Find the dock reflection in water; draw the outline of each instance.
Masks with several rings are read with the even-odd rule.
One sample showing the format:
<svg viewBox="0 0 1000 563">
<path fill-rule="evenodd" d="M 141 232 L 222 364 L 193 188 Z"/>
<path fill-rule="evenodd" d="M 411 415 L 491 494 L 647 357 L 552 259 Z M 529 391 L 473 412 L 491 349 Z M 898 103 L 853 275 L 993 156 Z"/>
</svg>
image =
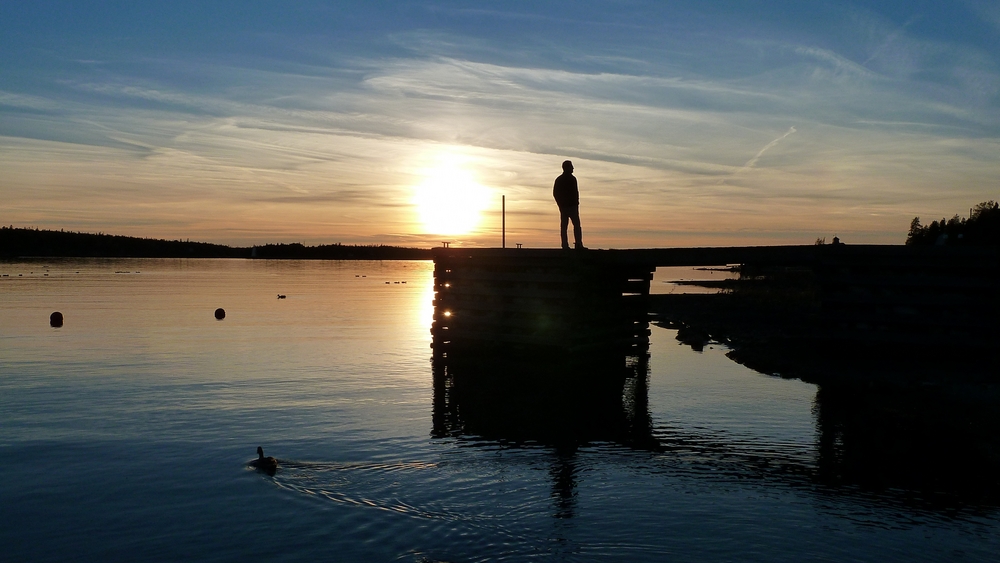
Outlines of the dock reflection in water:
<svg viewBox="0 0 1000 563">
<path fill-rule="evenodd" d="M 813 404 L 817 435 L 814 444 L 777 443 L 764 438 L 741 437 L 703 425 L 656 424 L 648 400 L 649 355 L 607 352 L 572 359 L 564 355 L 525 354 L 523 349 L 505 356 L 494 349 L 437 355 L 433 360 L 433 438 L 453 438 L 472 444 L 532 445 L 553 448 L 550 472 L 556 518 L 573 517 L 581 447 L 608 444 L 647 454 L 621 457 L 639 471 L 676 473 L 706 479 L 750 483 L 807 493 L 834 511 L 863 509 L 849 518 L 877 526 L 927 518 L 931 520 L 986 516 L 1000 508 L 1000 417 L 993 406 L 998 402 L 981 388 L 865 388 L 831 385 L 819 386 Z"/>
<path fill-rule="evenodd" d="M 648 355 L 626 356 L 612 353 L 573 359 L 548 356 L 514 357 L 457 357 L 453 354 L 433 359 L 434 392 L 433 436 L 488 440 L 516 444 L 536 444 L 570 448 L 594 442 L 609 442 L 642 449 L 655 449 L 648 407 Z"/>
<path fill-rule="evenodd" d="M 554 449 L 549 473 L 552 483 L 553 517 L 561 519 L 574 517 L 577 496 L 578 448 L 592 443 L 611 443 L 637 449 L 658 450 L 658 441 L 653 437 L 648 402 L 648 358 L 647 354 L 628 356 L 613 353 L 576 359 L 556 356 L 468 357 L 452 352 L 433 359 L 433 438 L 449 437 L 474 443 L 486 441 L 515 446 L 542 446 Z"/>
</svg>

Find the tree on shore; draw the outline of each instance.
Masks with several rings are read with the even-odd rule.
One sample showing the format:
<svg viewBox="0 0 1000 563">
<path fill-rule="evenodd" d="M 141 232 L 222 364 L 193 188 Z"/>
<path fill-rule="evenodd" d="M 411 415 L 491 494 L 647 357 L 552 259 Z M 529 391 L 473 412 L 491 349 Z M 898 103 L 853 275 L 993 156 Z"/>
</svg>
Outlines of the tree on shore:
<svg viewBox="0 0 1000 563">
<path fill-rule="evenodd" d="M 959 245 L 977 246 L 1000 245 L 1000 204 L 992 200 L 976 204 L 970 211 L 970 216 L 966 219 L 956 214 L 950 219 L 943 218 L 939 221 L 934 221 L 928 225 L 922 225 L 919 217 L 915 217 L 911 222 L 906 241 L 907 245 L 921 246 L 942 245 L 954 246 Z"/>
</svg>

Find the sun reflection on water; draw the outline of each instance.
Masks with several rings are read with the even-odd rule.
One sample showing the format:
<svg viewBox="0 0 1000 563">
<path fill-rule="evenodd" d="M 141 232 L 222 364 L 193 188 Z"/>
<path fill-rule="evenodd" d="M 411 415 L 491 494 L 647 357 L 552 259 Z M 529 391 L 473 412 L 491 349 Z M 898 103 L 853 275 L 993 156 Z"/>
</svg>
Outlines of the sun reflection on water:
<svg viewBox="0 0 1000 563">
<path fill-rule="evenodd" d="M 419 321 L 420 326 L 426 327 L 428 331 L 432 328 L 434 309 L 434 290 L 433 283 L 428 283 L 421 293 L 420 302 L 418 307 Z"/>
</svg>

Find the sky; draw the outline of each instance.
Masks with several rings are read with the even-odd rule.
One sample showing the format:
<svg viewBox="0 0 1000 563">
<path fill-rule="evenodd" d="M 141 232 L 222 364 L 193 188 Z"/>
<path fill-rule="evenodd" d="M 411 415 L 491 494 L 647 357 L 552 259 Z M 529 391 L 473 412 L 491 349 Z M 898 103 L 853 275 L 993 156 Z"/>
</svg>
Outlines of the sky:
<svg viewBox="0 0 1000 563">
<path fill-rule="evenodd" d="M 968 213 L 973 204 L 1000 197 L 1000 3 L 993 0 L 912 1 L 534 1 L 292 2 L 180 0 L 134 1 L 0 2 L 0 224 L 244 245 L 280 242 L 365 244 L 499 246 L 501 237 L 501 197 L 506 201 L 506 241 L 532 247 L 557 247 L 559 215 L 550 191 L 564 159 L 572 159 L 580 187 L 584 241 L 590 248 L 802 244 L 836 236 L 846 243 L 902 243 L 913 217 L 928 221 Z"/>
</svg>

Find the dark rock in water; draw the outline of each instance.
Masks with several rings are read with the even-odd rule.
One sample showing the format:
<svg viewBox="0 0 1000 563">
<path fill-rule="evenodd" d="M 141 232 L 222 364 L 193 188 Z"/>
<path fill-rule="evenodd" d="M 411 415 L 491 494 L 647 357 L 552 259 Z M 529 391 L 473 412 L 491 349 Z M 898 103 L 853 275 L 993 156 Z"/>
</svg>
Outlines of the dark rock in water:
<svg viewBox="0 0 1000 563">
<path fill-rule="evenodd" d="M 64 321 L 63 316 L 61 312 L 55 311 L 50 316 L 50 326 L 55 328 L 62 327 Z"/>
<path fill-rule="evenodd" d="M 218 320 L 222 320 L 225 318 L 226 314 L 225 310 L 222 308 L 217 308 L 214 313 L 216 319 Z"/>
</svg>

